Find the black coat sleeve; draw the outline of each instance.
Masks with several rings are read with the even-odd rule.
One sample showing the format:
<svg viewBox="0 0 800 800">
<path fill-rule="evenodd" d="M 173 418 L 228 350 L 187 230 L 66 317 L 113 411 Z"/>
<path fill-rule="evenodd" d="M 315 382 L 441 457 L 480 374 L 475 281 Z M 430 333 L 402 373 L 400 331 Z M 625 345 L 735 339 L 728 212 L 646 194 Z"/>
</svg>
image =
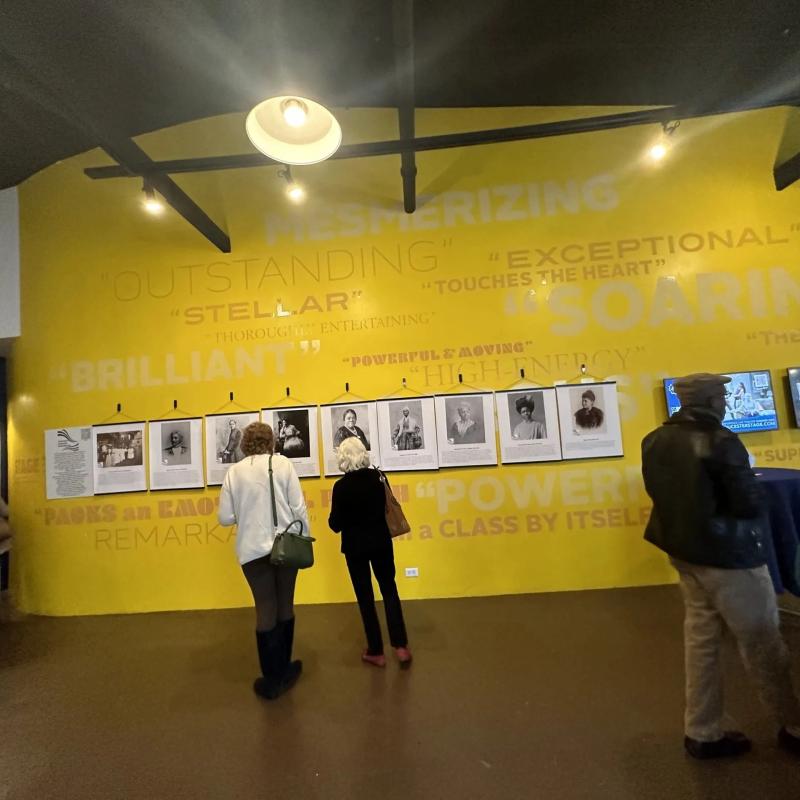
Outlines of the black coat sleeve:
<svg viewBox="0 0 800 800">
<path fill-rule="evenodd" d="M 342 506 L 341 489 L 338 481 L 333 487 L 331 505 L 328 522 L 330 529 L 337 533 L 341 532 L 344 525 L 342 510 Z"/>
<path fill-rule="evenodd" d="M 718 493 L 718 497 L 727 513 L 735 517 L 748 519 L 758 517 L 763 510 L 764 495 L 750 466 L 746 449 L 738 437 L 725 435 L 716 441 L 710 461 L 710 468 Z"/>
</svg>

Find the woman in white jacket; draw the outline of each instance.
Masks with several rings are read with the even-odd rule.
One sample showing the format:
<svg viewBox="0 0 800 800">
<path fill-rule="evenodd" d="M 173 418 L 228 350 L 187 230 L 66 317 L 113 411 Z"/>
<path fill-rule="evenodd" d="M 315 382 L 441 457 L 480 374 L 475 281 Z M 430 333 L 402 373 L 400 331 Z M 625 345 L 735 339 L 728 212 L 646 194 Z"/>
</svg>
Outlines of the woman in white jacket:
<svg viewBox="0 0 800 800">
<path fill-rule="evenodd" d="M 297 569 L 270 564 L 270 555 L 276 534 L 272 513 L 269 470 L 272 466 L 278 524 L 277 531 L 282 531 L 294 520 L 302 520 L 304 532 L 309 535 L 307 509 L 298 478 L 291 461 L 282 455 L 274 455 L 274 436 L 271 426 L 261 423 L 252 423 L 245 429 L 240 447 L 245 457 L 229 468 L 222 486 L 218 518 L 223 526 L 237 525 L 236 552 L 254 598 L 256 611 L 256 640 L 262 676 L 255 680 L 253 689 L 260 696 L 271 700 L 292 687 L 302 671 L 302 661 L 291 659 L 295 623 L 293 601 Z"/>
</svg>

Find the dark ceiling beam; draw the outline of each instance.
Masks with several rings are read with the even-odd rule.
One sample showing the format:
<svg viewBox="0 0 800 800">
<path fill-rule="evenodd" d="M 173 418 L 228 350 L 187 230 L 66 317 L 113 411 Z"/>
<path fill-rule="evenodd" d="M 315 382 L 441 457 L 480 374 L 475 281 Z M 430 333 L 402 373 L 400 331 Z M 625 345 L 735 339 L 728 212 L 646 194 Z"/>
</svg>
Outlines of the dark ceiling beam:
<svg viewBox="0 0 800 800">
<path fill-rule="evenodd" d="M 770 101 L 742 102 L 705 109 L 690 109 L 674 106 L 553 122 L 512 127 L 414 138 L 410 140 L 381 141 L 342 146 L 330 159 L 334 160 L 402 154 L 404 150 L 419 152 L 526 140 L 615 129 L 648 124 L 658 124 L 677 120 L 736 113 L 780 106 L 800 106 L 800 97 L 785 97 Z M 173 174 L 266 166 L 277 163 L 257 152 L 239 155 L 157 161 L 141 164 L 129 163 L 125 167 L 89 167 L 84 170 L 87 177 L 101 179 L 151 175 L 165 173 Z"/>
<path fill-rule="evenodd" d="M 401 141 L 412 141 L 415 137 L 415 82 L 413 20 L 413 0 L 393 0 L 392 13 L 393 17 L 394 59 L 398 104 L 399 133 Z M 417 170 L 414 149 L 409 149 L 401 151 L 401 170 L 404 210 L 410 214 L 416 210 L 416 180 Z"/>
<path fill-rule="evenodd" d="M 223 253 L 231 253 L 231 242 L 227 233 L 218 226 L 200 206 L 165 173 L 157 172 L 146 176 L 146 182 L 162 196 L 166 203 Z M 101 144 L 104 150 L 126 170 L 130 164 L 141 164 L 154 163 L 140 147 L 131 139 L 123 139 L 118 141 Z"/>
<path fill-rule="evenodd" d="M 81 111 L 80 106 L 61 85 L 55 86 L 46 85 L 38 78 L 32 77 L 31 72 L 21 61 L 5 53 L 0 53 L 0 70 L 14 77 L 14 87 L 38 105 L 59 117 L 64 123 L 84 136 L 95 146 L 99 146 L 118 163 L 117 169 L 123 170 L 125 175 L 132 176 L 139 174 L 130 168 L 133 163 L 140 169 L 153 163 L 144 151 L 129 137 L 99 123 L 85 111 Z M 228 236 L 165 172 L 157 170 L 148 175 L 148 183 L 159 192 L 167 203 L 211 242 L 223 252 L 231 252 L 231 244 Z"/>
<path fill-rule="evenodd" d="M 800 179 L 800 153 L 798 153 L 781 164 L 774 167 L 773 174 L 775 184 L 777 191 L 782 191 Z"/>
</svg>

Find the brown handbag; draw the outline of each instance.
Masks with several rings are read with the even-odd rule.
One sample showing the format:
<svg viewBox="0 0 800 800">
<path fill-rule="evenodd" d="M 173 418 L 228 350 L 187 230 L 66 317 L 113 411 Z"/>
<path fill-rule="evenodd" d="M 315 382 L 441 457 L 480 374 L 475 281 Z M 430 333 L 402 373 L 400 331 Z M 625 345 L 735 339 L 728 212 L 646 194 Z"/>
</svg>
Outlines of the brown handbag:
<svg viewBox="0 0 800 800">
<path fill-rule="evenodd" d="M 393 538 L 409 533 L 411 529 L 400 504 L 393 494 L 388 479 L 385 474 L 381 470 L 380 478 L 384 485 L 385 497 L 385 516 L 390 535 Z"/>
</svg>

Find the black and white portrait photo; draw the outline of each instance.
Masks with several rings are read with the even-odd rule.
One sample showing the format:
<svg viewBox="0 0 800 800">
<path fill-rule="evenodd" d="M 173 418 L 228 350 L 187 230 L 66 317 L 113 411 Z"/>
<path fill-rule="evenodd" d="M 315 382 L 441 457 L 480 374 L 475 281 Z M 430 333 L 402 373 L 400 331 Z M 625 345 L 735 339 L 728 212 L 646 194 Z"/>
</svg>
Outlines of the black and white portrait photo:
<svg viewBox="0 0 800 800">
<path fill-rule="evenodd" d="M 149 423 L 150 469 L 150 490 L 188 488 L 197 488 L 204 485 L 203 462 L 203 418 L 174 419 L 154 420 Z M 230 433 L 232 429 L 229 423 L 227 443 L 231 438 Z"/>
<path fill-rule="evenodd" d="M 307 409 L 273 410 L 275 445 L 275 452 L 283 455 L 291 459 L 308 458 L 310 454 L 309 419 L 309 413 Z"/>
<path fill-rule="evenodd" d="M 598 403 L 597 392 L 592 388 L 584 388 L 580 386 L 570 389 L 570 396 L 575 433 L 585 433 L 602 434 L 605 430 L 605 413 Z"/>
<path fill-rule="evenodd" d="M 518 441 L 540 440 L 548 438 L 547 427 L 542 391 L 508 392 L 507 399 L 509 410 L 509 418 L 514 421 L 511 433 L 511 438 Z"/>
<path fill-rule="evenodd" d="M 205 417 L 205 425 L 206 481 L 208 485 L 220 485 L 223 481 L 229 467 L 243 459 L 241 447 L 243 432 L 250 423 L 259 421 L 258 412 L 216 413 Z"/>
<path fill-rule="evenodd" d="M 619 456 L 623 455 L 623 449 L 617 386 L 615 382 L 594 382 L 575 385 L 564 384 L 556 387 L 561 437 L 562 455 L 565 460 Z"/>
<path fill-rule="evenodd" d="M 188 420 L 182 420 L 171 423 L 161 423 L 161 453 L 160 460 L 163 465 L 183 465 L 191 463 L 192 457 L 190 431 L 190 424 Z"/>
<path fill-rule="evenodd" d="M 435 396 L 435 407 L 436 431 L 440 467 L 473 466 L 496 465 L 498 460 L 495 425 L 494 396 L 492 392 L 474 392 L 469 394 Z"/>
<path fill-rule="evenodd" d="M 357 404 L 345 407 L 330 407 L 331 428 L 334 432 L 333 437 L 333 448 L 338 447 L 347 437 L 358 437 L 362 442 L 367 450 L 371 450 L 370 437 L 370 422 L 368 416 L 366 404 Z"/>
<path fill-rule="evenodd" d="M 402 451 L 417 450 L 424 448 L 424 427 L 422 415 L 422 404 L 420 400 L 405 400 L 389 403 L 389 413 L 392 424 L 391 439 L 391 449 Z"/>
<path fill-rule="evenodd" d="M 503 463 L 527 463 L 561 460 L 561 449 L 555 388 L 550 387 L 509 390 L 496 393 L 501 459 Z"/>
<path fill-rule="evenodd" d="M 272 426 L 275 440 L 275 453 L 291 459 L 298 477 L 318 477 L 320 473 L 318 423 L 319 411 L 317 406 L 287 406 L 262 409 L 262 421 Z M 341 413 L 338 418 L 341 422 Z"/>
<path fill-rule="evenodd" d="M 91 426 L 91 440 L 94 464 L 93 476 L 94 494 L 120 493 L 146 490 L 147 486 L 144 446 L 145 422 L 126 422 Z"/>
<path fill-rule="evenodd" d="M 244 457 L 241 448 L 241 444 L 243 432 L 239 415 L 216 417 L 215 432 L 215 450 L 218 461 L 223 464 L 231 464 L 236 463 Z"/>
<path fill-rule="evenodd" d="M 454 398 L 445 398 L 445 405 L 447 424 L 447 438 L 450 444 L 456 445 L 485 443 L 486 439 L 482 401 L 480 396 L 461 396 Z"/>
<path fill-rule="evenodd" d="M 342 442 L 351 437 L 358 438 L 370 453 L 371 464 L 379 465 L 381 448 L 378 437 L 378 426 L 376 402 L 356 401 L 355 402 L 331 404 L 320 407 L 320 417 L 322 433 L 322 445 L 325 475 L 340 475 L 337 449 Z"/>
<path fill-rule="evenodd" d="M 386 471 L 417 471 L 438 469 L 438 453 L 436 435 L 436 415 L 433 396 L 421 396 L 419 397 L 381 400 L 377 402 L 378 437 L 380 444 L 381 468 Z"/>
</svg>

